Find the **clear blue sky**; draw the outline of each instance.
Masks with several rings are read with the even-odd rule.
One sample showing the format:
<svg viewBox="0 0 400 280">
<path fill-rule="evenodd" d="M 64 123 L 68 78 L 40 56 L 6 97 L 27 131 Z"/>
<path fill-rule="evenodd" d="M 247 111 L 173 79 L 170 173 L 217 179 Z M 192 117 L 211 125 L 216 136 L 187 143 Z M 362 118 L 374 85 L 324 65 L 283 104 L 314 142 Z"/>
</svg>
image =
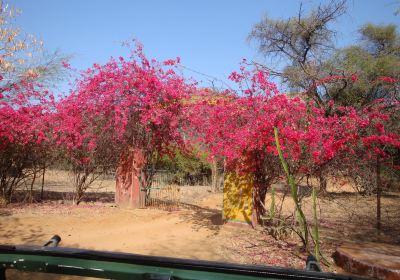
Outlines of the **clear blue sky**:
<svg viewBox="0 0 400 280">
<path fill-rule="evenodd" d="M 134 37 L 144 44 L 147 57 L 161 59 L 180 57 L 183 64 L 189 67 L 222 79 L 226 78 L 231 71 L 236 70 L 242 58 L 260 60 L 255 47 L 246 43 L 246 38 L 252 26 L 266 14 L 274 18 L 285 18 L 297 14 L 300 1 L 294 0 L 250 0 L 234 1 L 211 0 L 193 1 L 185 0 L 143 1 L 115 0 L 111 1 L 91 0 L 10 0 L 10 4 L 22 9 L 22 14 L 17 20 L 17 24 L 25 31 L 43 39 L 46 48 L 50 51 L 60 50 L 63 54 L 72 55 L 71 66 L 82 70 L 95 63 L 103 63 L 111 56 L 118 56 L 127 52 L 119 44 Z M 356 29 L 365 22 L 399 24 L 400 16 L 395 16 L 394 11 L 400 4 L 394 0 L 348 0 L 348 14 L 339 19 L 335 26 L 338 31 L 338 44 L 342 46 L 350 43 L 357 38 Z M 303 6 L 308 10 L 322 1 L 303 0 Z M 199 79 L 197 75 L 192 75 Z"/>
</svg>

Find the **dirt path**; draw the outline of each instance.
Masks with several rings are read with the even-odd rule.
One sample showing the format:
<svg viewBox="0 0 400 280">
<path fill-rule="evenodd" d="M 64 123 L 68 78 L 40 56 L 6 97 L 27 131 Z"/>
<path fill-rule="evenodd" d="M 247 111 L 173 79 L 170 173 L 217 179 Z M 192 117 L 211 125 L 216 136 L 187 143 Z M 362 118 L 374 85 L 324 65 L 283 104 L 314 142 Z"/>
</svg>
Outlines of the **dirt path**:
<svg viewBox="0 0 400 280">
<path fill-rule="evenodd" d="M 234 263 L 259 264 L 288 267 L 303 268 L 305 256 L 297 256 L 292 253 L 292 247 L 284 242 L 280 242 L 261 232 L 255 230 L 248 226 L 240 227 L 222 223 L 221 215 L 222 199 L 221 194 L 209 194 L 202 196 L 196 196 L 196 204 L 187 204 L 178 211 L 170 212 L 154 209 L 140 209 L 130 210 L 117 208 L 110 204 L 99 203 L 76 206 L 52 203 L 18 206 L 0 209 L 0 244 L 21 244 L 42 245 L 54 234 L 59 234 L 62 238 L 61 246 L 152 255 L 218 261 Z M 11 271 L 10 279 L 20 279 L 22 275 Z M 54 275 L 39 275 L 37 279 L 53 279 Z M 72 277 L 55 278 L 56 279 L 76 279 Z M 32 275 L 25 275 L 30 280 Z"/>
<path fill-rule="evenodd" d="M 220 242 L 223 237 L 219 209 L 211 209 L 195 206 L 175 212 L 168 212 L 155 209 L 140 209 L 130 210 L 100 205 L 75 207 L 63 205 L 45 205 L 43 206 L 34 206 L 22 209 L 16 208 L 9 212 L 4 212 L 0 218 L 0 244 L 32 244 L 41 245 L 54 234 L 59 234 L 62 238 L 61 246 L 113 251 L 119 251 L 143 254 L 223 261 L 234 261 L 221 251 Z"/>
<path fill-rule="evenodd" d="M 275 239 L 261 230 L 255 230 L 250 227 L 240 227 L 222 223 L 221 216 L 222 199 L 220 194 L 205 193 L 193 195 L 193 199 L 186 201 L 197 204 L 187 204 L 178 211 L 171 212 L 154 209 L 140 209 L 130 210 L 118 208 L 109 203 L 88 203 L 78 206 L 62 204 L 58 202 L 18 206 L 14 204 L 7 208 L 0 208 L 0 244 L 21 244 L 42 245 L 54 234 L 59 234 L 62 238 L 61 246 L 142 254 L 249 264 L 257 264 L 297 268 L 304 268 L 306 253 L 301 251 L 298 238 L 294 235 L 289 235 L 283 240 Z M 385 215 L 384 232 L 378 235 L 374 229 L 373 207 L 375 202 L 373 198 L 338 197 L 334 200 L 321 198 L 320 205 L 324 210 L 320 217 L 320 227 L 321 241 L 325 255 L 332 264 L 331 255 L 343 241 L 358 241 L 398 243 L 398 215 L 394 216 L 398 208 L 398 197 L 393 195 L 382 198 L 386 210 Z M 343 272 L 333 265 L 323 267 L 324 271 Z M 358 212 L 352 213 L 350 208 Z"/>
</svg>

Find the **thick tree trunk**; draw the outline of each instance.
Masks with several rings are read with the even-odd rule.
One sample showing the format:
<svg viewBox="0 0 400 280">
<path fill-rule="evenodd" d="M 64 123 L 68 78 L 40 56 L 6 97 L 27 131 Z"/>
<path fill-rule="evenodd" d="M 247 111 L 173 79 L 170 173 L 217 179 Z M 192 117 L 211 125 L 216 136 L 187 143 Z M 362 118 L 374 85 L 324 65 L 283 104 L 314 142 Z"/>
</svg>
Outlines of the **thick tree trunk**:
<svg viewBox="0 0 400 280">
<path fill-rule="evenodd" d="M 323 176 L 322 171 L 319 176 L 319 186 L 320 184 L 319 189 L 320 193 L 324 194 L 327 193 L 327 181 L 325 176 Z"/>
<path fill-rule="evenodd" d="M 260 225 L 262 224 L 262 218 L 265 214 L 264 203 L 266 195 L 266 190 L 267 189 L 262 186 L 258 185 L 259 186 L 253 185 L 253 215 L 252 222 L 253 226 Z"/>
<path fill-rule="evenodd" d="M 140 178 L 141 172 L 145 164 L 145 159 L 143 151 L 139 149 L 135 148 L 130 148 L 122 157 L 120 161 L 117 169 L 116 180 L 116 184 L 115 203 L 122 207 L 134 208 L 138 208 L 142 205 L 141 200 L 144 196 L 141 193 Z"/>
<path fill-rule="evenodd" d="M 265 208 L 264 206 L 266 194 L 268 190 L 268 186 L 266 181 L 264 172 L 260 171 L 256 171 L 254 175 L 253 184 L 253 207 L 252 222 L 253 226 L 260 225 L 262 224 L 262 217 L 264 216 L 265 212 Z"/>
</svg>

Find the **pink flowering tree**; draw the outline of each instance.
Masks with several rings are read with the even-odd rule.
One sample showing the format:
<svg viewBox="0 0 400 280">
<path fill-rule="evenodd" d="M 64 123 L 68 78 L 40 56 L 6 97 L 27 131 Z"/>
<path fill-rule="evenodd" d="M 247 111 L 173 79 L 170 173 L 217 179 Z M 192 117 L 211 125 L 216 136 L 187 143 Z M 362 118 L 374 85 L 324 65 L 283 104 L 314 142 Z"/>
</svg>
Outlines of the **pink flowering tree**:
<svg viewBox="0 0 400 280">
<path fill-rule="evenodd" d="M 95 168 L 104 167 L 108 164 L 115 168 L 116 164 L 122 167 L 130 157 L 129 152 L 134 153 L 133 158 L 135 172 L 139 174 L 142 167 L 153 158 L 154 153 L 163 154 L 171 152 L 173 146 L 182 144 L 182 136 L 179 130 L 181 121 L 182 100 L 186 98 L 192 90 L 192 86 L 186 84 L 185 80 L 174 72 L 174 66 L 180 59 L 168 60 L 162 63 L 146 59 L 139 45 L 128 60 L 121 57 L 117 59 L 112 58 L 109 62 L 103 65 L 96 64 L 84 72 L 75 89 L 68 97 L 59 104 L 57 115 L 57 121 L 59 125 L 55 126 L 56 143 L 62 145 L 74 166 L 86 174 L 95 172 Z M 84 174 L 80 182 L 84 181 L 91 176 Z"/>
<path fill-rule="evenodd" d="M 361 81 L 354 73 L 351 77 L 339 76 L 328 77 L 316 82 L 315 87 L 322 85 L 326 88 L 334 88 L 337 81 L 347 84 L 349 88 L 363 88 L 368 92 L 372 90 L 377 92 L 375 99 L 368 103 L 354 104 L 357 106 L 340 106 L 341 100 L 340 95 L 336 104 L 332 101 L 328 102 L 322 110 L 326 116 L 325 120 L 339 124 L 345 121 L 342 128 L 347 128 L 341 132 L 341 137 L 329 141 L 334 145 L 331 149 L 332 160 L 329 160 L 329 164 L 318 166 L 321 175 L 325 169 L 335 172 L 340 171 L 354 179 L 358 190 L 368 194 L 377 193 L 377 228 L 381 229 L 380 199 L 382 188 L 390 182 L 386 182 L 380 173 L 391 174 L 385 177 L 394 177 L 397 169 L 396 161 L 399 149 L 399 104 L 397 98 L 399 80 L 391 77 L 378 76 L 366 83 L 365 79 Z M 335 149 L 338 146 L 348 146 L 340 156 L 335 156 Z M 333 131 L 339 131 L 340 126 Z"/>
<path fill-rule="evenodd" d="M 278 159 L 274 154 L 273 129 L 275 122 L 276 111 L 288 105 L 288 99 L 279 93 L 275 85 L 267 81 L 267 73 L 261 71 L 253 73 L 247 72 L 243 69 L 243 74 L 233 73 L 230 78 L 239 83 L 239 92 L 226 91 L 216 95 L 203 92 L 203 96 L 195 103 L 191 105 L 188 111 L 190 123 L 188 131 L 190 138 L 198 141 L 208 146 L 212 155 L 225 158 L 227 169 L 242 173 L 252 173 L 254 177 L 253 199 L 254 215 L 253 221 L 261 223 L 261 218 L 265 211 L 263 205 L 266 193 L 270 185 L 279 179 L 281 175 L 281 170 Z M 244 79 L 249 79 L 249 87 L 243 88 Z"/>
<path fill-rule="evenodd" d="M 308 103 L 309 110 L 304 116 L 303 125 L 293 131 L 294 125 L 287 123 L 279 129 L 283 132 L 281 142 L 287 145 L 288 151 L 285 157 L 289 164 L 290 173 L 296 175 L 317 176 L 320 180 L 320 192 L 325 186 L 321 183 L 325 181 L 324 177 L 329 172 L 335 175 L 339 173 L 353 175 L 357 174 L 356 178 L 362 178 L 361 189 L 377 192 L 377 229 L 381 228 L 380 201 L 380 196 L 382 185 L 380 173 L 381 162 L 392 163 L 389 168 L 397 169 L 392 160 L 400 146 L 398 128 L 393 128 L 393 122 L 400 104 L 394 99 L 382 99 L 360 108 L 349 106 L 342 106 L 330 101 L 322 106 L 318 106 Z M 354 75 L 350 77 L 329 77 L 319 82 L 333 81 L 337 79 L 346 79 L 356 83 L 358 78 Z M 290 144 L 290 134 L 296 132 L 296 141 Z M 394 79 L 385 79 L 385 82 L 394 83 Z M 376 178 L 369 176 L 376 171 Z M 291 133 L 284 135 L 285 130 Z M 295 152 L 302 150 L 301 155 Z M 296 165 L 301 168 L 294 168 Z"/>
<path fill-rule="evenodd" d="M 96 179 L 109 170 L 115 168 L 116 162 L 116 149 L 115 144 L 112 140 L 112 132 L 103 128 L 106 121 L 104 116 L 100 114 L 94 115 L 87 103 L 75 95 L 71 95 L 57 103 L 56 112 L 52 117 L 53 123 L 53 143 L 55 148 L 71 169 L 72 179 L 72 184 L 74 188 L 73 202 L 78 205 L 84 197 L 85 193 Z"/>
<path fill-rule="evenodd" d="M 322 107 L 300 96 L 292 98 L 280 93 L 274 84 L 268 81 L 268 73 L 261 70 L 250 71 L 242 67 L 241 73 L 234 73 L 229 77 L 238 83 L 238 91 L 227 91 L 216 96 L 203 93 L 203 97 L 197 103 L 193 104 L 189 112 L 193 132 L 191 137 L 207 144 L 214 155 L 223 156 L 230 167 L 244 173 L 252 172 L 254 179 L 253 204 L 256 221 L 261 222 L 261 218 L 265 211 L 264 202 L 266 193 L 272 183 L 280 180 L 283 175 L 277 155 L 273 131 L 276 127 L 279 131 L 283 154 L 289 165 L 290 171 L 298 178 L 306 176 L 323 177 L 323 172 L 329 168 L 336 170 L 340 169 L 340 164 L 352 164 L 363 155 L 373 154 L 377 150 L 366 144 L 373 139 L 385 140 L 385 145 L 397 146 L 398 134 L 394 133 L 383 136 L 377 135 L 376 124 L 381 119 L 388 117 L 378 113 L 379 109 L 374 107 L 370 113 L 348 106 L 338 106 L 332 101 Z M 323 83 L 344 77 L 331 77 L 319 82 Z M 356 82 L 355 77 L 350 77 L 349 81 Z"/>
<path fill-rule="evenodd" d="M 2 83 L 0 87 L 0 194 L 3 202 L 10 202 L 14 191 L 19 187 L 30 185 L 31 192 L 36 176 L 39 163 L 43 159 L 43 155 L 49 143 L 50 123 L 50 116 L 54 107 L 52 95 L 47 92 L 42 86 L 28 79 L 24 79 L 19 81 L 11 83 Z"/>
</svg>

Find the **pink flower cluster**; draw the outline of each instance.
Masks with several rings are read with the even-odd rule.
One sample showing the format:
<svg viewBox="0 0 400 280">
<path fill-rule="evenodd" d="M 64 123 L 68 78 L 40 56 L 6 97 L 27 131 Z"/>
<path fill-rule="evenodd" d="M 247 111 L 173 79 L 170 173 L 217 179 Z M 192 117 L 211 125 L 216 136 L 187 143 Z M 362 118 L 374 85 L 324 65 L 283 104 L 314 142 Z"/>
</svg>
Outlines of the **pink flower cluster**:
<svg viewBox="0 0 400 280">
<path fill-rule="evenodd" d="M 400 147 L 400 134 L 386 133 L 385 126 L 390 121 L 390 116 L 382 111 L 386 104 L 384 100 L 379 100 L 362 111 L 350 106 L 337 106 L 332 100 L 327 104 L 328 108 L 322 107 L 312 102 L 304 100 L 299 97 L 291 98 L 278 92 L 276 86 L 267 80 L 268 74 L 261 71 L 242 71 L 241 74 L 232 73 L 230 78 L 239 84 L 240 93 L 230 91 L 218 94 L 202 91 L 198 93 L 201 101 L 191 105 L 186 112 L 190 124 L 186 130 L 194 141 L 206 144 L 214 156 L 218 155 L 227 159 L 228 163 L 240 163 L 244 157 L 250 162 L 255 162 L 256 158 L 250 159 L 254 154 L 258 158 L 268 155 L 277 156 L 273 131 L 274 127 L 278 128 L 282 147 L 285 157 L 299 166 L 299 170 L 309 170 L 313 167 L 323 166 L 334 159 L 351 160 L 357 156 L 368 160 L 376 156 L 387 157 L 388 153 L 384 152 L 383 146 Z M 334 76 L 319 81 L 315 84 L 346 78 L 341 76 Z M 356 82 L 358 77 L 353 75 L 350 79 Z"/>
<path fill-rule="evenodd" d="M 139 46 L 129 59 L 112 59 L 104 65 L 95 64 L 81 75 L 70 95 L 57 101 L 40 85 L 28 80 L 6 85 L 0 88 L 0 151 L 4 151 L 12 145 L 39 145 L 45 142 L 54 147 L 60 147 L 74 155 L 79 163 L 84 164 L 90 163 L 90 156 L 103 146 L 114 150 L 117 154 L 130 145 L 147 151 L 168 153 L 171 146 L 178 145 L 185 148 L 196 143 L 209 150 L 211 155 L 224 157 L 231 164 L 241 163 L 252 169 L 252 163 L 265 157 L 277 155 L 273 129 L 278 128 L 285 157 L 299 166 L 299 170 L 309 170 L 314 166 L 323 166 L 334 159 L 349 160 L 357 155 L 368 159 L 376 156 L 387 157 L 384 147 L 400 148 L 399 134 L 388 132 L 387 125 L 391 117 L 382 109 L 387 105 L 383 99 L 362 110 L 349 106 L 340 106 L 330 102 L 323 108 L 298 96 L 292 98 L 280 93 L 276 85 L 270 81 L 268 73 L 261 70 L 251 70 L 241 67 L 240 72 L 233 73 L 228 77 L 238 84 L 239 91 L 228 90 L 218 93 L 205 89 L 199 89 L 174 72 L 174 65 L 180 63 L 179 58 L 161 63 L 146 58 Z M 340 79 L 347 79 L 357 83 L 358 77 L 354 74 L 350 78 L 341 76 L 328 77 L 316 82 L 314 86 Z M 388 77 L 380 77 L 381 81 L 394 83 L 398 81 Z M 390 104 L 397 108 L 399 104 Z M 71 67 L 64 62 L 64 67 Z"/>
</svg>

